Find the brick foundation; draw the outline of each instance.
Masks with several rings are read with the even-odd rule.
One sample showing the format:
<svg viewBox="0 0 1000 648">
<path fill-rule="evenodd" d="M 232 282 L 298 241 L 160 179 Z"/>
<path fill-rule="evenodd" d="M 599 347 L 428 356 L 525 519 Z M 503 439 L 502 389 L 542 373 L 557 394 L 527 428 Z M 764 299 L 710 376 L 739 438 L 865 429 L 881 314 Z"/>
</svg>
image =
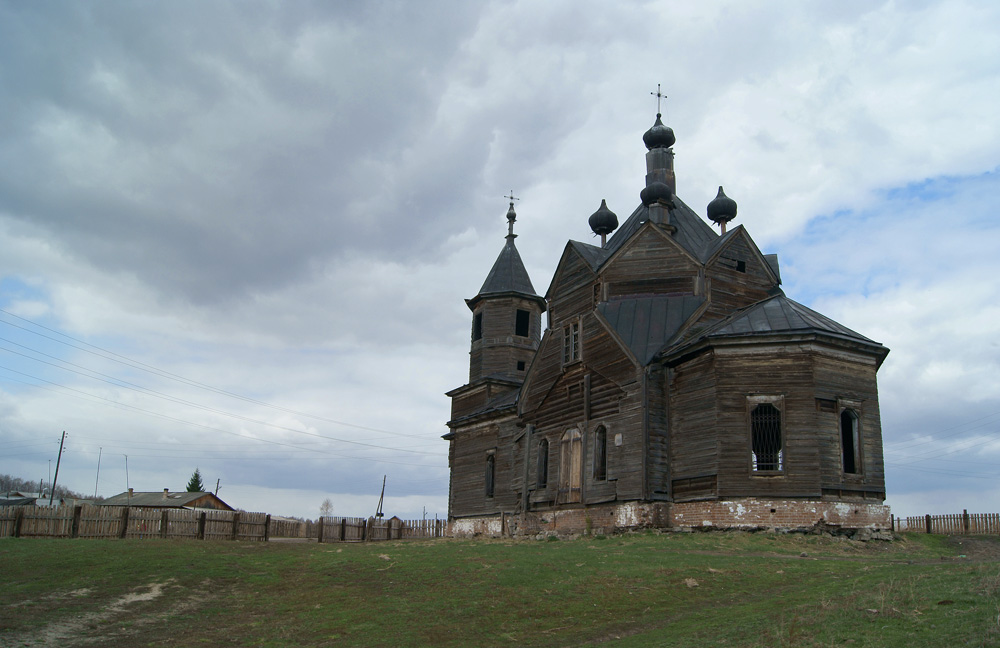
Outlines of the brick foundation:
<svg viewBox="0 0 1000 648">
<path fill-rule="evenodd" d="M 796 529 L 824 525 L 846 529 L 890 530 L 890 509 L 886 505 L 867 502 L 832 502 L 816 500 L 772 500 L 752 498 L 740 498 L 731 500 L 672 503 L 627 502 L 558 510 L 452 519 L 448 533 L 454 537 L 486 536 L 491 537 L 554 534 L 564 535 L 585 533 L 606 534 L 644 528 Z"/>
<path fill-rule="evenodd" d="M 788 529 L 811 527 L 821 522 L 827 525 L 850 529 L 890 529 L 890 509 L 887 505 L 862 502 L 833 502 L 814 500 L 771 500 L 752 498 L 741 498 L 731 500 L 672 503 L 672 526 L 691 528 L 721 527 L 726 528 L 765 528 Z"/>
</svg>

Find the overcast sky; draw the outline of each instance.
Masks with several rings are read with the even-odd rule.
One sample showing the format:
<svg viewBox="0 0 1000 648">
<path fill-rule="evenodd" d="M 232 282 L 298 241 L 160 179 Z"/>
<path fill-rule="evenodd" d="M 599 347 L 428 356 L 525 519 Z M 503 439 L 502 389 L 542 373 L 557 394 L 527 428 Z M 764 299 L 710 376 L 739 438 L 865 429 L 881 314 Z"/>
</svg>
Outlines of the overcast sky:
<svg viewBox="0 0 1000 648">
<path fill-rule="evenodd" d="M 654 122 L 658 82 L 666 94 L 664 121 L 674 129 L 678 196 L 701 214 L 721 184 L 739 204 L 739 217 L 764 253 L 778 253 L 787 295 L 890 347 L 879 381 L 889 503 L 897 515 L 1000 511 L 1000 223 L 996 207 L 1000 193 L 1000 4 L 992 2 L 458 2 L 8 2 L 0 4 L 0 473 L 47 481 L 55 469 L 60 432 L 68 432 L 58 483 L 87 494 L 183 489 L 195 467 L 224 500 L 243 509 L 314 518 L 328 496 L 337 514 L 372 515 L 386 475 L 386 513 L 409 517 L 447 514 L 447 391 L 466 383 L 471 315 L 463 300 L 476 294 L 504 242 L 508 191 L 518 196 L 517 244 L 537 291 L 543 294 L 567 239 L 595 242 L 586 221 L 604 198 L 623 221 L 638 204 L 645 174 L 642 133 Z"/>
</svg>

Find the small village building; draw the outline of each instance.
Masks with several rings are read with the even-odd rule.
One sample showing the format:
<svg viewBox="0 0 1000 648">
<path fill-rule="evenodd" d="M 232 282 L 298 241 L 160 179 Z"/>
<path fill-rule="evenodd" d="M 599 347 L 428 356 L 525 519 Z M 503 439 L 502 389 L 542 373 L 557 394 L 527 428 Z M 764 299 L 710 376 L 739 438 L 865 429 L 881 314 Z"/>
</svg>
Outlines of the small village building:
<svg viewBox="0 0 1000 648">
<path fill-rule="evenodd" d="M 822 524 L 850 529 L 889 529 L 876 375 L 889 349 L 784 295 L 777 255 L 762 253 L 742 224 L 726 229 L 737 213 L 737 204 L 720 189 L 705 211 L 719 231 L 677 197 L 673 155 L 674 134 L 658 116 L 644 136 L 647 171 L 640 204 L 622 224 L 604 202 L 589 220 L 602 245 L 568 241 L 544 297 L 536 293 L 515 246 L 513 198 L 509 207 L 507 240 L 479 292 L 466 302 L 472 315 L 469 382 L 447 394 L 453 400 L 449 428 L 449 519 L 454 534 L 535 534 L 541 532 L 603 532 L 644 527 L 796 528 Z"/>
<path fill-rule="evenodd" d="M 106 499 L 98 505 L 103 506 L 124 506 L 145 508 L 200 509 L 206 509 L 230 511 L 235 510 L 211 492 L 170 492 L 168 488 L 160 492 L 135 492 L 132 488 L 125 492 Z"/>
</svg>

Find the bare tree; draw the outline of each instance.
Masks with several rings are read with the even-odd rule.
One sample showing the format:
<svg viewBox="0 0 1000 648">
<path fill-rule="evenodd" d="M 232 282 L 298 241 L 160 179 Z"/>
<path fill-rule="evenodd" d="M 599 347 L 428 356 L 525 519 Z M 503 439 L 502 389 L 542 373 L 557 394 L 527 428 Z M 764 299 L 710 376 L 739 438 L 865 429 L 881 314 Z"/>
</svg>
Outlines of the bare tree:
<svg viewBox="0 0 1000 648">
<path fill-rule="evenodd" d="M 332 501 L 327 497 L 322 503 L 320 507 L 320 512 L 321 516 L 326 517 L 332 515 L 334 509 Z"/>
</svg>

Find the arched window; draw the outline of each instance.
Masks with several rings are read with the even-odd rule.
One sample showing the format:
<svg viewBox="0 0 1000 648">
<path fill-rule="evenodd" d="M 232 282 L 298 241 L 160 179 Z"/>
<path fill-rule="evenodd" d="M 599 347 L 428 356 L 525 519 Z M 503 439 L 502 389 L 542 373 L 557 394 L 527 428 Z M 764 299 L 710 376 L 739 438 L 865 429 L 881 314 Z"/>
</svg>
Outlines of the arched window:
<svg viewBox="0 0 1000 648">
<path fill-rule="evenodd" d="M 541 439 L 538 444 L 537 466 L 536 473 L 536 488 L 543 489 L 547 487 L 548 468 L 549 456 L 549 444 L 547 439 Z"/>
<path fill-rule="evenodd" d="M 783 456 L 781 418 L 781 411 L 770 403 L 760 403 L 750 413 L 752 456 L 752 471 L 781 471 L 783 467 Z"/>
<path fill-rule="evenodd" d="M 856 412 L 850 409 L 844 409 L 840 416 L 840 425 L 843 472 L 849 474 L 861 474 L 860 439 L 860 433 L 859 418 Z"/>
<path fill-rule="evenodd" d="M 595 480 L 605 480 L 607 477 L 607 433 L 606 428 L 602 425 L 597 428 L 594 438 L 594 468 L 593 475 Z"/>
<path fill-rule="evenodd" d="M 488 499 L 494 497 L 495 465 L 495 454 L 489 454 L 486 459 L 485 476 L 485 495 Z"/>
</svg>

